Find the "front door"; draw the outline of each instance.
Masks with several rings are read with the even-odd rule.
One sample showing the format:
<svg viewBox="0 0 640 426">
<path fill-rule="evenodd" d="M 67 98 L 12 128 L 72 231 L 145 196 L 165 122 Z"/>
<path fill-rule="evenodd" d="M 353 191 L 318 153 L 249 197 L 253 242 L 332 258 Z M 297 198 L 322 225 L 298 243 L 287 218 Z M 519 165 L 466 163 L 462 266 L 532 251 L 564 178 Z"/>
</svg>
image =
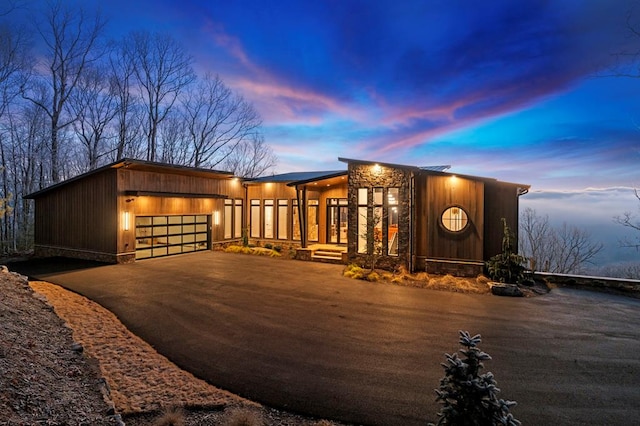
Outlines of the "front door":
<svg viewBox="0 0 640 426">
<path fill-rule="evenodd" d="M 335 244 L 347 244 L 347 231 L 348 225 L 347 216 L 348 212 L 347 199 L 330 198 L 332 199 L 328 199 L 327 224 L 327 242 Z"/>
</svg>

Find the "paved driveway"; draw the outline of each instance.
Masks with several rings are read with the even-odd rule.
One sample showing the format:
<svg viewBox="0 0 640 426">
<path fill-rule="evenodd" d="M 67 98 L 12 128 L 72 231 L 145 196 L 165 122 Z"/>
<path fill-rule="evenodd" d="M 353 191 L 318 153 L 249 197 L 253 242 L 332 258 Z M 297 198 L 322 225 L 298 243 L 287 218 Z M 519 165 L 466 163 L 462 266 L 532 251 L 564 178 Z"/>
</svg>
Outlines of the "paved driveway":
<svg viewBox="0 0 640 426">
<path fill-rule="evenodd" d="M 526 425 L 626 424 L 640 416 L 640 301 L 615 296 L 572 290 L 555 290 L 548 295 L 530 299 L 511 299 L 485 295 L 468 295 L 366 283 L 342 278 L 340 266 L 212 252 L 199 253 L 144 261 L 128 265 L 114 265 L 49 273 L 34 270 L 37 276 L 88 296 L 114 312 L 128 327 L 177 364 L 216 385 L 268 405 L 307 414 L 357 423 L 387 425 L 417 425 L 435 419 L 434 389 L 442 376 L 443 353 L 457 350 L 458 329 L 483 334 L 482 349 L 494 357 L 485 366 L 495 374 L 503 398 L 514 399 L 520 404 L 512 411 Z"/>
</svg>

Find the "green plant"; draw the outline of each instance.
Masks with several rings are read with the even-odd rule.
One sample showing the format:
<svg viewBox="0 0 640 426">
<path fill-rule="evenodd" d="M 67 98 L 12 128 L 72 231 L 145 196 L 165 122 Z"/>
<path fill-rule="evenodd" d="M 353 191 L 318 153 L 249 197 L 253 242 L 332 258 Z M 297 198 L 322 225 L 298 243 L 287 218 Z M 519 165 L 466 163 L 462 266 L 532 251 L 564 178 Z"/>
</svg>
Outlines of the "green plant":
<svg viewBox="0 0 640 426">
<path fill-rule="evenodd" d="M 524 266 L 526 258 L 517 254 L 514 249 L 512 242 L 512 234 L 508 226 L 505 218 L 502 218 L 503 226 L 503 230 L 502 253 L 492 257 L 486 262 L 487 274 L 495 281 L 503 283 L 511 283 L 516 284 L 522 281 L 524 277 Z"/>
<path fill-rule="evenodd" d="M 242 229 L 242 244 L 244 247 L 248 247 L 249 245 L 248 228 L 247 229 L 246 227 Z"/>
<path fill-rule="evenodd" d="M 264 246 L 264 248 L 268 249 L 272 249 L 273 247 L 274 246 L 270 243 L 265 243 Z"/>
<path fill-rule="evenodd" d="M 447 362 L 442 364 L 446 374 L 440 381 L 440 387 L 435 391 L 437 395 L 436 401 L 443 405 L 438 415 L 440 418 L 437 424 L 442 425 L 476 426 L 495 425 L 517 426 L 521 424 L 509 411 L 511 407 L 515 406 L 517 402 L 498 399 L 497 395 L 500 391 L 491 371 L 480 375 L 480 370 L 484 368 L 483 362 L 492 358 L 486 353 L 481 351 L 477 346 L 481 341 L 481 335 L 471 336 L 467 331 L 460 331 L 460 344 L 465 348 L 458 350 L 464 357 L 460 358 L 456 352 L 452 355 L 445 354 Z"/>
<path fill-rule="evenodd" d="M 274 245 L 273 248 L 273 250 L 279 253 L 282 251 L 282 246 L 278 245 Z"/>
</svg>

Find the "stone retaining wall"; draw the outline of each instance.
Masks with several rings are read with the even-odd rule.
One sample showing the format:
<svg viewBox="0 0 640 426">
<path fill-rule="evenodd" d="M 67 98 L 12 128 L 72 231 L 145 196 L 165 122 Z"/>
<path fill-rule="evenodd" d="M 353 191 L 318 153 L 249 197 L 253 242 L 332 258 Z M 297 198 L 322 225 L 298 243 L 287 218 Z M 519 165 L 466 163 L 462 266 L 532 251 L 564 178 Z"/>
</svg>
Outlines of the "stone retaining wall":
<svg viewBox="0 0 640 426">
<path fill-rule="evenodd" d="M 537 272 L 533 275 L 544 279 L 551 284 L 561 287 L 580 288 L 599 291 L 617 293 L 628 295 L 636 298 L 640 298 L 640 280 L 625 279 L 604 277 L 597 277 L 577 275 L 559 274 Z"/>
</svg>

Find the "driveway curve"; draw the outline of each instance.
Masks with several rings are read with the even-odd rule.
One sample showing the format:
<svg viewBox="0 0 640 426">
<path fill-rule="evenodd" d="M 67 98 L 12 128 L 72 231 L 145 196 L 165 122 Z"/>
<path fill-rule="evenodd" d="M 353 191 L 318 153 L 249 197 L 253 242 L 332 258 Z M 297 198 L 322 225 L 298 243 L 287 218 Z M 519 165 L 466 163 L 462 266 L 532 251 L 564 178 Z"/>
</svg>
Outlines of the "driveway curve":
<svg viewBox="0 0 640 426">
<path fill-rule="evenodd" d="M 623 297 L 557 288 L 547 295 L 530 299 L 460 294 L 361 282 L 341 277 L 341 266 L 214 252 L 202 252 L 133 263 L 49 273 L 45 268 L 30 274 L 82 294 L 114 312 L 127 327 L 181 367 L 217 386 L 273 407 L 360 424 L 383 425 L 418 425 L 437 420 L 433 389 L 438 386 L 445 354 L 458 350 L 458 329 L 482 334 L 483 342 L 480 347 L 494 358 L 484 364 L 495 375 L 503 398 L 519 402 L 512 413 L 526 425 L 626 424 L 640 415 L 640 301 Z"/>
</svg>

